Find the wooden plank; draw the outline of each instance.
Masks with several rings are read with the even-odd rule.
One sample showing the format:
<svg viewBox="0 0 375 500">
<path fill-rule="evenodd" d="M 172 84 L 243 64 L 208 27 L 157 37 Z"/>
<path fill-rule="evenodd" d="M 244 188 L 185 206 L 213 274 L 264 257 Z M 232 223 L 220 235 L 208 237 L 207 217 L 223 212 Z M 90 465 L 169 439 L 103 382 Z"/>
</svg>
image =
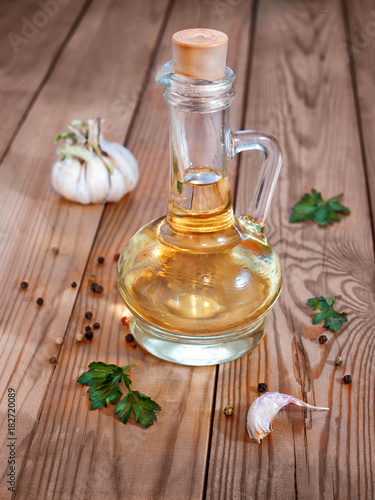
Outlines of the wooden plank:
<svg viewBox="0 0 375 500">
<path fill-rule="evenodd" d="M 141 168 L 140 183 L 132 196 L 119 204 L 106 207 L 74 312 L 34 438 L 19 487 L 19 498 L 37 498 L 42 493 L 45 497 L 82 499 L 87 498 L 165 498 L 197 499 L 202 497 L 208 448 L 215 379 L 215 367 L 201 368 L 184 367 L 161 361 L 139 348 L 134 349 L 123 340 L 129 330 L 120 323 L 123 309 L 115 284 L 115 268 L 112 257 L 144 223 L 165 213 L 168 187 L 168 166 L 169 160 L 167 106 L 162 96 L 162 89 L 150 82 L 133 126 L 128 145 L 138 158 Z M 90 412 L 85 389 L 74 382 L 93 359 L 117 363 L 122 365 L 132 361 L 138 364 L 133 370 L 134 387 L 152 396 L 162 407 L 157 423 L 146 431 L 134 426 L 134 421 L 124 427 L 113 415 L 113 408 L 104 411 Z M 180 0 L 175 3 L 158 52 L 155 69 L 171 58 L 170 38 L 173 32 L 185 27 L 198 26 L 214 27 L 227 32 L 231 40 L 228 62 L 238 74 L 237 86 L 238 96 L 233 121 L 237 127 L 241 120 L 241 97 L 244 91 L 250 22 L 251 5 L 244 1 L 232 15 L 219 16 L 210 0 L 205 2 Z M 74 342 L 74 335 L 83 328 L 83 311 L 91 309 L 103 327 L 90 344 L 78 345 Z M 88 289 L 86 278 L 93 272 L 106 291 L 102 297 L 94 296 Z M 98 268 L 95 260 L 99 254 L 106 258 L 106 264 Z"/>
<path fill-rule="evenodd" d="M 341 55 L 349 67 L 354 62 L 355 93 L 358 105 L 360 129 L 363 144 L 363 149 L 368 188 L 371 201 L 373 230 L 375 233 L 375 147 L 373 139 L 373 132 L 375 121 L 375 75 L 374 71 L 375 65 L 375 3 L 370 0 L 361 0 L 357 2 L 343 2 L 345 17 L 348 31 L 346 43 L 341 44 Z"/>
<path fill-rule="evenodd" d="M 25 117 L 36 93 L 40 92 L 44 81 L 54 65 L 63 46 L 73 33 L 90 1 L 82 0 L 67 3 L 56 0 L 42 0 L 41 4 L 35 0 L 23 0 L 15 2 L 7 0 L 0 4 L 0 57 L 1 65 L 0 76 L 1 80 L 0 101 L 0 159 L 2 157 Z"/>
<path fill-rule="evenodd" d="M 258 349 L 240 360 L 220 367 L 219 372 L 207 499 L 278 498 L 374 498 L 375 445 L 374 424 L 374 260 L 369 213 L 349 68 L 338 52 L 345 37 L 340 1 L 301 2 L 259 2 L 247 113 L 247 126 L 256 129 L 270 128 L 271 116 L 278 112 L 285 117 L 284 126 L 278 128 L 278 136 L 285 156 L 284 165 L 271 212 L 265 231 L 280 255 L 284 274 L 284 285 L 280 300 L 269 317 L 267 336 Z M 248 438 L 245 425 L 247 410 L 257 395 L 257 384 L 265 381 L 270 390 L 291 394 L 310 403 L 331 408 L 329 412 L 313 412 L 291 407 L 279 414 L 274 424 L 274 432 L 259 445 Z M 291 206 L 312 188 L 318 188 L 326 198 L 344 192 L 344 203 L 351 208 L 351 215 L 332 227 L 321 228 L 311 222 L 293 225 L 288 223 Z M 328 333 L 328 344 L 320 345 L 317 340 L 324 328 L 311 325 L 311 312 L 305 305 L 307 298 L 322 295 L 328 296 L 342 294 L 338 307 L 348 312 L 348 325 L 337 334 Z M 240 170 L 239 195 L 241 203 L 251 198 L 246 189 L 255 173 L 249 169 L 250 161 L 244 154 Z M 222 412 L 226 404 L 234 404 L 234 416 L 227 419 Z M 342 376 L 350 373 L 354 382 L 349 386 L 342 384 Z M 344 360 L 343 367 L 335 367 L 334 360 L 339 354 Z"/>
<path fill-rule="evenodd" d="M 0 497 L 5 499 L 7 466 L 6 455 L 6 404 L 8 387 L 16 388 L 17 410 L 17 475 L 21 473 L 24 459 L 27 453 L 54 368 L 48 364 L 49 357 L 58 353 L 55 337 L 64 335 L 79 289 L 69 287 L 72 280 L 80 284 L 90 251 L 103 210 L 103 206 L 84 207 L 61 200 L 51 192 L 50 173 L 52 163 L 56 157 L 54 137 L 72 118 L 109 117 L 112 124 L 112 139 L 122 142 L 130 123 L 131 113 L 124 116 L 111 111 L 112 103 L 125 92 L 132 92 L 134 109 L 167 6 L 167 0 L 156 5 L 151 0 L 141 4 L 119 0 L 104 2 L 97 0 L 92 4 L 78 30 L 70 41 L 52 75 L 40 95 L 4 161 L 0 173 L 0 195 L 3 206 L 0 234 L 1 261 L 0 270 L 4 286 L 1 291 L 0 309 L 1 327 L 0 350 L 0 386 L 1 402 L 0 439 Z M 124 29 L 124 19 L 135 19 L 139 38 L 144 42 L 124 51 L 130 44 L 129 32 Z M 30 283 L 27 291 L 20 291 L 19 282 L 25 279 Z M 41 295 L 45 301 L 44 306 L 39 309 L 35 302 Z M 60 248 L 59 256 L 52 255 L 51 248 L 55 245 Z M 24 493 L 28 495 L 27 486 Z"/>
</svg>

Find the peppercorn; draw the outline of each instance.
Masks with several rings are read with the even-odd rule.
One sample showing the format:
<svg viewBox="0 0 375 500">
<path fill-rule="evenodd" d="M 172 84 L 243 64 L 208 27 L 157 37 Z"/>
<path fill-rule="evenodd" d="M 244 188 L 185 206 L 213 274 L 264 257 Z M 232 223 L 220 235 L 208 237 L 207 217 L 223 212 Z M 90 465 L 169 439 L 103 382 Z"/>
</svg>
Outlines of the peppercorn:
<svg viewBox="0 0 375 500">
<path fill-rule="evenodd" d="M 91 320 L 93 316 L 93 313 L 90 311 L 86 311 L 85 314 L 85 318 L 89 320 Z"/>
<path fill-rule="evenodd" d="M 51 250 L 54 255 L 57 255 L 59 252 L 59 248 L 55 246 L 51 248 Z"/>
<path fill-rule="evenodd" d="M 93 325 L 94 330 L 95 329 L 99 329 L 100 327 L 100 323 L 99 322 L 95 322 Z"/>
<path fill-rule="evenodd" d="M 351 384 L 352 380 L 351 376 L 349 375 L 345 375 L 343 378 L 343 382 L 346 384 Z"/>
<path fill-rule="evenodd" d="M 103 292 L 103 286 L 98 284 L 99 283 L 94 282 L 92 284 L 91 282 L 90 289 L 95 292 L 99 294 Z"/>
<path fill-rule="evenodd" d="M 58 345 L 62 345 L 64 341 L 65 340 L 61 337 L 57 337 L 56 340 L 56 344 Z"/>
<path fill-rule="evenodd" d="M 117 252 L 114 256 L 114 261 L 118 261 L 120 256 L 119 252 L 118 254 Z"/>
<path fill-rule="evenodd" d="M 121 321 L 123 325 L 125 325 L 129 324 L 129 318 L 125 316 L 121 318 Z"/>
<path fill-rule="evenodd" d="M 82 342 L 84 338 L 84 335 L 80 333 L 79 332 L 76 336 L 76 340 L 79 342 Z"/>
<path fill-rule="evenodd" d="M 85 335 L 84 335 L 87 340 L 92 340 L 93 336 L 93 332 L 90 330 L 91 331 L 86 331 Z"/>
<path fill-rule="evenodd" d="M 257 389 L 260 394 L 261 394 L 267 391 L 268 389 L 268 388 L 267 384 L 263 383 L 259 383 Z"/>
<path fill-rule="evenodd" d="M 44 302 L 44 299 L 40 297 L 36 300 L 37 305 L 42 306 Z"/>
<path fill-rule="evenodd" d="M 126 335 L 125 339 L 127 343 L 130 343 L 134 341 L 134 336 L 130 333 Z"/>
<path fill-rule="evenodd" d="M 57 360 L 56 357 L 53 356 L 49 358 L 49 363 L 52 364 L 57 364 Z"/>
<path fill-rule="evenodd" d="M 73 288 L 76 288 L 77 286 L 77 284 L 74 280 L 71 284 L 72 289 Z"/>
<path fill-rule="evenodd" d="M 320 338 L 318 339 L 320 344 L 325 344 L 328 340 L 327 336 L 326 335 L 322 335 L 318 337 Z"/>
<path fill-rule="evenodd" d="M 234 412 L 233 406 L 226 406 L 223 411 L 224 415 L 228 417 L 228 416 L 232 416 L 233 414 L 233 410 Z"/>
<path fill-rule="evenodd" d="M 86 325 L 88 326 L 85 326 L 85 331 L 91 331 L 92 329 L 90 325 Z"/>
<path fill-rule="evenodd" d="M 20 284 L 20 288 L 23 289 L 27 289 L 28 287 L 28 283 L 26 281 L 22 281 Z"/>
<path fill-rule="evenodd" d="M 90 282 L 94 282 L 95 278 L 96 277 L 92 274 L 91 273 L 88 277 L 88 281 Z"/>
<path fill-rule="evenodd" d="M 97 258 L 97 261 L 99 264 L 103 264 L 105 259 L 103 258 L 105 257 L 100 256 Z"/>
<path fill-rule="evenodd" d="M 341 357 L 336 357 L 335 361 L 335 365 L 337 366 L 341 366 L 343 363 L 343 361 Z"/>
</svg>

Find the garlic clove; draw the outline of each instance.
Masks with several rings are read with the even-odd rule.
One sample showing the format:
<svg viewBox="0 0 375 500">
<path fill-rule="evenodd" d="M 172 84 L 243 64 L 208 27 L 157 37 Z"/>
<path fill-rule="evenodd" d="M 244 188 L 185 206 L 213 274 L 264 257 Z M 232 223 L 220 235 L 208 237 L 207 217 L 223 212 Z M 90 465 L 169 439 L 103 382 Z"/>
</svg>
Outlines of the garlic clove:
<svg viewBox="0 0 375 500">
<path fill-rule="evenodd" d="M 86 180 L 86 166 L 81 166 L 80 178 L 76 186 L 76 189 L 75 200 L 80 203 L 85 205 L 90 203 L 90 194 L 88 186 Z"/>
<path fill-rule="evenodd" d="M 308 404 L 300 400 L 288 395 L 275 392 L 267 392 L 255 400 L 251 405 L 248 411 L 247 418 L 247 430 L 250 437 L 258 442 L 258 443 L 272 431 L 272 422 L 280 409 L 289 404 L 293 404 L 299 406 L 317 410 L 329 410 L 329 408 L 317 407 Z"/>
<path fill-rule="evenodd" d="M 131 191 L 135 187 L 138 182 L 139 178 L 139 169 L 137 161 L 133 154 L 126 148 L 120 144 L 107 141 L 102 137 L 100 139 L 100 145 L 101 149 L 105 152 L 115 161 L 116 165 L 120 171 L 127 181 L 127 185 L 126 192 Z"/>
<path fill-rule="evenodd" d="M 125 178 L 116 167 L 113 172 L 110 176 L 110 191 L 107 197 L 106 202 L 118 202 L 127 191 L 127 187 Z"/>
<path fill-rule="evenodd" d="M 80 176 L 81 169 L 81 165 L 79 161 L 72 159 L 67 159 L 62 162 L 57 162 L 53 165 L 52 174 L 52 184 L 55 190 L 67 199 L 75 201 L 76 186 Z"/>
<path fill-rule="evenodd" d="M 99 157 L 95 157 L 87 163 L 86 170 L 86 180 L 88 188 L 90 195 L 90 199 L 91 203 L 96 203 L 105 202 L 108 195 L 110 189 L 109 172 L 107 168 L 103 162 Z"/>
</svg>

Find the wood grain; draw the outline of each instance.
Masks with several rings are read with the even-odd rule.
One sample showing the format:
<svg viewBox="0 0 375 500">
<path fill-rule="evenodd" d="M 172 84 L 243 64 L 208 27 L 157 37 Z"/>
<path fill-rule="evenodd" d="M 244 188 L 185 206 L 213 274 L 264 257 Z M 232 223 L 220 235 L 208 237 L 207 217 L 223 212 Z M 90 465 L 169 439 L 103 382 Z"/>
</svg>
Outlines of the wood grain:
<svg viewBox="0 0 375 500">
<path fill-rule="evenodd" d="M 371 201 L 373 230 L 375 234 L 375 147 L 373 139 L 373 125 L 375 121 L 375 74 L 374 70 L 375 64 L 375 3 L 371 0 L 361 0 L 355 3 L 351 2 L 343 2 L 344 12 L 348 30 L 346 42 L 341 45 L 342 57 L 350 68 L 353 63 L 354 75 L 354 90 L 358 108 L 360 131 L 363 147 L 365 173 L 367 178 L 368 190 Z"/>
<path fill-rule="evenodd" d="M 41 3 L 46 6 L 46 10 L 34 0 L 23 0 L 15 2 L 11 0 L 5 0 L 0 3 L 0 59 L 1 63 L 0 76 L 1 82 L 0 105 L 0 158 L 2 158 L 8 147 L 9 143 L 15 136 L 36 96 L 40 91 L 62 50 L 77 26 L 90 0 L 78 0 L 65 5 L 55 0 Z"/>
<path fill-rule="evenodd" d="M 1 289 L 0 388 L 1 399 L 0 442 L 0 498 L 7 498 L 6 480 L 6 403 L 7 387 L 16 389 L 17 407 L 17 470 L 20 478 L 24 460 L 28 451 L 54 368 L 47 363 L 50 355 L 58 355 L 55 338 L 64 335 L 79 288 L 70 288 L 72 280 L 80 284 L 90 251 L 103 210 L 102 206 L 83 207 L 59 199 L 50 189 L 50 172 L 56 149 L 53 140 L 58 132 L 65 129 L 70 119 L 100 116 L 111 119 L 113 140 L 123 141 L 131 119 L 131 112 L 125 115 L 111 111 L 112 103 L 125 92 L 132 92 L 134 109 L 163 19 L 168 2 L 145 2 L 141 5 L 118 0 L 109 2 L 95 1 L 87 12 L 78 30 L 67 45 L 56 67 L 35 103 L 4 161 L 0 171 L 0 195 L 3 206 L 0 234 L 1 261 L 0 268 L 3 281 L 7 285 Z M 123 17 L 141 20 L 137 27 L 138 35 L 143 42 L 124 52 L 130 42 L 129 33 L 124 28 Z M 24 291 L 19 290 L 19 282 L 26 279 L 30 287 Z M 39 308 L 34 301 L 42 295 L 45 305 Z M 52 255 L 51 248 L 56 245 L 60 248 L 59 256 Z M 27 486 L 24 493 L 28 495 Z"/>
<path fill-rule="evenodd" d="M 215 367 L 193 368 L 174 365 L 157 359 L 138 347 L 134 349 L 123 340 L 129 330 L 119 322 L 124 310 L 115 285 L 115 265 L 111 258 L 144 223 L 165 213 L 168 192 L 169 160 L 167 106 L 162 96 L 162 90 L 150 81 L 137 113 L 127 145 L 135 154 L 141 167 L 140 183 L 132 195 L 119 204 L 107 206 L 94 245 L 55 373 L 50 386 L 19 486 L 17 498 L 72 498 L 76 499 L 129 498 L 167 498 L 197 499 L 202 497 L 204 486 L 215 381 Z M 133 361 L 138 365 L 133 369 L 134 387 L 152 396 L 162 407 L 157 423 L 146 431 L 134 425 L 134 421 L 125 427 L 113 417 L 113 408 L 104 411 L 90 412 L 85 389 L 74 382 L 94 359 L 122 364 Z M 175 3 L 163 36 L 152 73 L 171 58 L 170 38 L 172 33 L 184 27 L 198 26 L 215 27 L 226 32 L 231 40 L 228 62 L 238 74 L 237 86 L 238 98 L 234 111 L 233 123 L 238 127 L 241 120 L 241 99 L 245 92 L 246 60 L 248 51 L 251 5 L 244 2 L 239 8 L 239 17 L 218 16 L 210 1 L 188 3 L 182 0 Z M 102 331 L 96 332 L 92 344 L 76 345 L 74 335 L 84 327 L 83 312 L 88 309 L 92 310 L 102 325 Z M 100 298 L 88 290 L 87 277 L 91 272 L 104 287 L 105 293 Z M 102 254 L 106 260 L 104 266 L 98 266 L 95 259 Z"/>
<path fill-rule="evenodd" d="M 283 169 L 265 232 L 270 238 L 281 258 L 284 275 L 284 288 L 280 299 L 269 318 L 267 335 L 261 346 L 247 357 L 220 367 L 219 372 L 207 497 L 215 499 L 374 498 L 375 437 L 374 432 L 374 259 L 369 210 L 349 68 L 339 53 L 345 34 L 340 2 L 334 1 L 297 3 L 286 1 L 259 2 L 246 122 L 247 128 L 270 129 L 271 117 L 275 114 L 285 118 L 277 132 L 285 157 Z M 274 432 L 259 445 L 247 437 L 245 421 L 248 408 L 257 395 L 257 384 L 265 381 L 270 390 L 291 394 L 310 403 L 332 408 L 329 412 L 311 412 L 292 407 L 279 414 L 274 425 Z M 288 224 L 291 206 L 313 187 L 322 191 L 324 198 L 344 192 L 343 202 L 351 208 L 351 215 L 333 226 L 323 229 L 312 223 Z M 342 295 L 337 307 L 348 312 L 348 325 L 336 334 L 328 333 L 328 344 L 320 345 L 317 339 L 324 329 L 311 324 L 311 312 L 305 305 L 307 298 L 322 295 Z M 238 198 L 240 204 L 249 199 L 248 186 L 255 174 L 250 168 L 251 162 L 243 155 L 240 168 Z M 228 404 L 234 404 L 234 416 L 227 419 L 221 411 Z M 348 387 L 342 383 L 342 376 L 350 373 L 354 382 Z M 335 367 L 334 360 L 338 354 L 344 359 L 343 367 Z"/>
</svg>

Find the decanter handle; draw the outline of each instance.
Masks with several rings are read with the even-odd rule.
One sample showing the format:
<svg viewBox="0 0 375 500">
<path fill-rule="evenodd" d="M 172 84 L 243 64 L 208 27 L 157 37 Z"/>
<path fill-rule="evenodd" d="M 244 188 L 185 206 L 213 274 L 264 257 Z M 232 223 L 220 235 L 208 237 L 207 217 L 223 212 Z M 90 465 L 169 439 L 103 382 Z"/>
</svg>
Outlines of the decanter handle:
<svg viewBox="0 0 375 500">
<path fill-rule="evenodd" d="M 279 145 L 276 139 L 269 134 L 253 131 L 231 131 L 232 156 L 243 151 L 252 150 L 261 150 L 264 154 L 264 160 L 253 198 L 248 212 L 243 217 L 249 219 L 249 222 L 254 222 L 262 228 L 267 217 L 278 177 L 282 164 L 282 153 Z"/>
</svg>

